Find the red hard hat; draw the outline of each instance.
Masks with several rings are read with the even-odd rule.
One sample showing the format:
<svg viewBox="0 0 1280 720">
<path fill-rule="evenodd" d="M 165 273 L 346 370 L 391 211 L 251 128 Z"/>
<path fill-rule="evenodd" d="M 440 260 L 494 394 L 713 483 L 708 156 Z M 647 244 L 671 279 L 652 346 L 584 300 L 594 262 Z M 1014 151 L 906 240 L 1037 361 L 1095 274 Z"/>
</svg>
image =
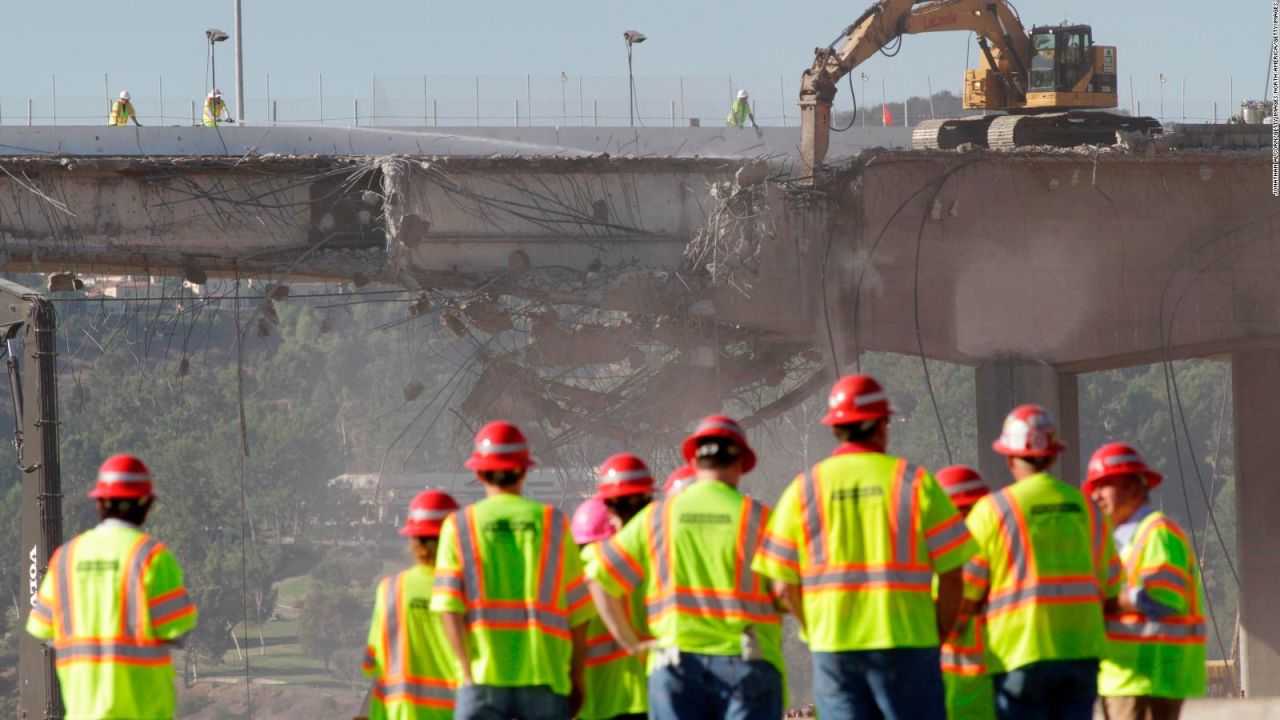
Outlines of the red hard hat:
<svg viewBox="0 0 1280 720">
<path fill-rule="evenodd" d="M 616 531 L 607 508 L 601 497 L 592 497 L 585 501 L 576 508 L 571 519 L 571 534 L 576 544 L 582 545 L 610 538 Z"/>
<path fill-rule="evenodd" d="M 876 379 L 868 375 L 859 374 L 842 377 L 834 385 L 829 394 L 827 415 L 822 418 L 820 422 L 827 425 L 842 425 L 887 418 L 893 413 L 888 401 L 887 393 Z"/>
<path fill-rule="evenodd" d="M 598 469 L 600 484 L 596 496 L 603 499 L 640 494 L 650 494 L 654 492 L 655 482 L 644 461 L 632 453 L 618 453 L 608 458 Z"/>
<path fill-rule="evenodd" d="M 692 482 L 696 475 L 696 468 L 689 464 L 685 464 L 677 468 L 670 473 L 666 479 L 663 488 L 664 495 L 671 496 L 675 494 Z"/>
<path fill-rule="evenodd" d="M 482 427 L 476 436 L 472 455 L 465 464 L 467 468 L 480 471 L 495 471 L 524 469 L 537 465 L 530 453 L 526 438 L 517 426 L 505 421 L 493 421 Z"/>
<path fill-rule="evenodd" d="M 993 450 L 1002 455 L 1013 457 L 1051 457 L 1060 453 L 1067 448 L 1058 438 L 1058 428 L 1052 416 L 1040 405 L 1027 404 L 1015 408 L 1005 419 L 1000 437 L 992 445 Z"/>
<path fill-rule="evenodd" d="M 1090 459 L 1087 469 L 1087 478 L 1083 489 L 1086 494 L 1091 494 L 1096 485 L 1107 478 L 1122 475 L 1139 475 L 1148 489 L 1158 486 L 1162 481 L 1162 475 L 1150 469 L 1138 451 L 1126 443 L 1114 442 L 1102 446 L 1095 451 Z"/>
<path fill-rule="evenodd" d="M 948 495 L 957 507 L 967 507 L 972 505 L 989 493 L 989 489 L 979 473 L 973 468 L 963 465 L 956 465 L 940 469 L 935 476 L 939 484 Z"/>
<path fill-rule="evenodd" d="M 429 489 L 418 494 L 411 502 L 404 526 L 399 531 L 401 535 L 419 537 L 437 537 L 440 533 L 443 522 L 450 514 L 459 509 L 459 505 L 452 496 L 442 491 Z"/>
<path fill-rule="evenodd" d="M 742 469 L 743 474 L 749 472 L 755 467 L 757 460 L 754 452 L 749 445 L 744 430 L 738 422 L 726 416 L 720 415 L 712 415 L 701 420 L 693 433 L 686 438 L 682 446 L 682 455 L 689 462 L 693 462 L 699 439 L 717 437 L 731 440 L 743 448 Z"/>
<path fill-rule="evenodd" d="M 140 458 L 127 454 L 118 454 L 110 457 L 100 466 L 95 487 L 87 496 L 94 499 L 136 499 L 153 497 L 152 475 L 148 467 Z"/>
</svg>

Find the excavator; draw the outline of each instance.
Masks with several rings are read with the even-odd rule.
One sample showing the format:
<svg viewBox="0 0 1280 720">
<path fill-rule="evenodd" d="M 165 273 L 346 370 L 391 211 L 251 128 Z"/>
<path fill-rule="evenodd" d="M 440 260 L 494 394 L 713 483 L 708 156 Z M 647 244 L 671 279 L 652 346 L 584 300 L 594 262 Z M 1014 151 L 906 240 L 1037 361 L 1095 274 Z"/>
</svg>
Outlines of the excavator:
<svg viewBox="0 0 1280 720">
<path fill-rule="evenodd" d="M 1014 6 L 1006 0 L 878 0 L 826 48 L 816 48 L 813 65 L 803 73 L 800 93 L 802 170 L 808 178 L 820 171 L 829 146 L 832 105 L 839 81 L 878 51 L 895 53 L 903 35 L 952 31 L 975 32 L 980 52 L 980 67 L 967 69 L 962 99 L 964 108 L 999 112 L 980 116 L 929 120 L 918 124 L 913 133 L 913 147 L 920 149 L 954 149 L 966 143 L 975 147 L 1012 148 L 1028 146 L 1114 145 L 1117 132 L 1152 134 L 1162 132 L 1157 119 L 1101 112 L 1117 106 L 1117 54 L 1115 46 L 1095 45 L 1089 25 L 1034 26 L 1028 34 Z"/>
</svg>

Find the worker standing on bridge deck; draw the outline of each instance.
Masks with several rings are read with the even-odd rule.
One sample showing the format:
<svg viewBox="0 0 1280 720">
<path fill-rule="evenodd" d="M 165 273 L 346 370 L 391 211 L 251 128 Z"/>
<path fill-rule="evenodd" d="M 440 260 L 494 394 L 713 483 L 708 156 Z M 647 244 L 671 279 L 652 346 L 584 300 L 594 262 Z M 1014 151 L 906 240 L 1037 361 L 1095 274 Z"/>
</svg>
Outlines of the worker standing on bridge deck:
<svg viewBox="0 0 1280 720">
<path fill-rule="evenodd" d="M 208 94 L 203 107 L 203 125 L 213 127 L 222 122 L 231 122 L 232 118 L 219 90 L 215 89 Z"/>
<path fill-rule="evenodd" d="M 1091 720 L 1097 693 L 1098 662 L 1104 651 L 1103 605 L 1112 606 L 1120 589 L 1121 571 L 1107 519 L 1079 490 L 1048 474 L 1058 455 L 1065 449 L 1051 415 L 1037 405 L 1021 405 L 1008 415 L 993 449 L 1004 456 L 1015 483 L 978 501 L 966 521 L 980 551 L 965 569 L 965 615 L 973 615 L 984 606 L 988 633 L 988 662 L 995 689 L 997 717 L 1003 720 L 1047 718 Z"/>
<path fill-rule="evenodd" d="M 150 470 L 139 458 L 122 454 L 109 457 L 99 469 L 96 485 L 88 496 L 96 500 L 101 523 L 55 550 L 25 629 L 36 638 L 53 641 L 56 668 L 67 718 L 74 720 L 167 720 L 175 715 L 174 671 L 169 651 L 196 624 L 197 610 L 184 587 L 182 569 L 165 547 L 139 530 L 155 502 Z"/>
<path fill-rule="evenodd" d="M 1162 476 L 1149 468 L 1135 448 L 1123 443 L 1110 443 L 1096 450 L 1089 463 L 1085 491 L 1115 525 L 1114 536 L 1124 568 L 1124 588 L 1119 597 L 1119 613 L 1106 617 L 1107 649 L 1102 661 L 1098 686 L 1107 720 L 1177 720 L 1184 698 L 1203 696 L 1206 684 L 1204 599 L 1194 548 L 1183 528 L 1150 505 L 1149 492 L 1161 482 Z"/>
<path fill-rule="evenodd" d="M 436 490 L 426 490 L 411 501 L 405 523 L 399 532 L 410 539 L 410 548 L 417 562 L 413 567 L 382 580 L 378 585 L 363 666 L 364 675 L 374 678 L 368 720 L 447 720 L 453 717 L 458 671 L 439 616 L 429 610 L 434 581 L 438 540 L 444 520 L 459 508 L 457 502 L 449 494 Z"/>
<path fill-rule="evenodd" d="M 986 668 L 986 632 L 984 616 L 980 613 L 959 617 L 950 634 L 943 641 L 941 647 L 941 665 L 945 690 L 948 720 L 992 720 L 995 716 L 993 685 Z M 977 471 L 968 466 L 956 465 L 939 470 L 936 475 L 937 481 L 954 503 L 961 515 L 967 517 L 977 501 L 989 494 L 989 489 Z"/>
<path fill-rule="evenodd" d="M 483 487 L 486 498 L 449 516 L 442 528 L 431 609 L 443 614 L 444 627 L 461 669 L 455 717 L 464 720 L 501 717 L 525 720 L 565 720 L 581 708 L 586 629 L 594 610 L 584 581 L 580 556 L 569 535 L 568 520 L 557 509 L 520 497 L 527 470 L 534 465 L 524 434 L 511 423 L 496 421 L 483 426 L 476 437 L 473 452 L 467 463 Z"/>
<path fill-rule="evenodd" d="M 741 477 L 755 466 L 757 460 L 738 422 L 720 415 L 704 418 L 682 447 L 683 456 L 697 466 L 697 479 L 677 494 L 647 506 L 612 539 L 603 544 L 587 571 L 601 616 L 619 644 L 634 654 L 649 651 L 648 705 L 650 719 L 665 720 L 692 718 L 732 718 L 736 720 L 776 720 L 782 716 L 785 690 L 780 617 L 764 581 L 749 566 L 762 537 L 769 507 L 737 491 Z M 622 597 L 641 588 L 647 600 L 647 623 L 655 639 L 648 642 L 633 626 Z"/>
<path fill-rule="evenodd" d="M 886 453 L 891 408 L 884 388 L 870 375 L 852 375 L 839 379 L 830 392 L 827 415 L 822 419 L 840 443 L 831 456 L 796 478 L 784 491 L 754 563 L 756 571 L 775 579 L 775 594 L 782 595 L 804 629 L 813 660 L 813 690 L 818 716 L 827 720 L 885 717 L 922 720 L 945 717 L 945 699 L 940 663 L 940 639 L 950 632 L 962 599 L 962 567 L 977 549 L 949 496 L 924 468 Z M 939 576 L 938 601 L 932 595 L 934 574 Z"/>
<path fill-rule="evenodd" d="M 726 119 L 727 124 L 731 127 L 740 129 L 744 128 L 748 120 L 752 127 L 759 131 L 758 126 L 755 121 L 754 114 L 751 108 L 748 93 L 745 89 L 740 89 L 737 94 L 736 98 L 733 102 L 729 113 Z"/>
<path fill-rule="evenodd" d="M 126 91 L 122 91 L 117 100 L 113 102 L 111 113 L 109 119 L 109 125 L 114 126 L 127 126 L 129 120 L 132 119 L 135 125 L 140 127 L 135 110 L 131 103 L 131 95 Z"/>
<path fill-rule="evenodd" d="M 597 616 L 588 623 L 585 668 L 585 701 L 577 720 L 642 720 L 647 717 L 646 669 L 640 658 L 628 652 L 615 641 L 604 622 Z M 599 542 L 610 539 L 617 532 L 617 526 L 603 500 L 597 496 L 584 501 L 575 511 L 571 520 L 571 528 L 574 539 L 581 549 L 583 562 L 588 564 L 595 558 Z M 633 592 L 628 603 L 634 620 L 638 611 L 642 622 L 645 610 L 643 598 Z"/>
</svg>

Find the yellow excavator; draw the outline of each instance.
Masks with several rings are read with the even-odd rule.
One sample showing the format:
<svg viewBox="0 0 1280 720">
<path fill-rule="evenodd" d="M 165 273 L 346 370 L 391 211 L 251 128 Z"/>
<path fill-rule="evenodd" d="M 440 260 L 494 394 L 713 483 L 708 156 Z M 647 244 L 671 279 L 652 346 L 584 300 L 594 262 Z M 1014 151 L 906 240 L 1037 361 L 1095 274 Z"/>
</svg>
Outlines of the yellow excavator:
<svg viewBox="0 0 1280 720">
<path fill-rule="evenodd" d="M 1006 0 L 882 0 L 871 6 L 829 46 L 815 49 L 814 65 L 803 73 L 800 93 L 802 169 L 809 178 L 821 167 L 829 146 L 832 104 L 840 80 L 878 51 L 884 51 L 907 34 L 955 31 L 975 32 L 980 52 L 980 67 L 966 70 L 963 98 L 964 108 L 1005 113 L 923 121 L 913 131 L 913 146 L 919 149 L 953 149 L 965 143 L 978 147 L 1068 146 L 1116 143 L 1116 131 L 1158 133 L 1162 128 L 1156 119 L 1100 111 L 1117 106 L 1117 54 L 1115 46 L 1095 45 L 1089 25 L 1035 26 L 1028 34 L 1014 6 Z"/>
</svg>

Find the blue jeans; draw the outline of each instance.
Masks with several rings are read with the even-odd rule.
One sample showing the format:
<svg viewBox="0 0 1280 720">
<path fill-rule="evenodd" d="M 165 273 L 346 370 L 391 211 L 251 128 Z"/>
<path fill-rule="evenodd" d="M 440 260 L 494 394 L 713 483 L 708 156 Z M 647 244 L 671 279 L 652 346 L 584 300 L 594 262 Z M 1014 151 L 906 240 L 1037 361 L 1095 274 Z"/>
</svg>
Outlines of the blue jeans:
<svg viewBox="0 0 1280 720">
<path fill-rule="evenodd" d="M 1099 663 L 1095 660 L 1040 661 L 993 677 L 995 691 L 997 720 L 1091 720 L 1097 696 L 1097 678 Z"/>
<path fill-rule="evenodd" d="M 648 678 L 649 719 L 654 720 L 779 720 L 783 713 L 783 681 L 780 671 L 764 659 L 747 661 L 738 656 L 707 655 L 681 652 L 678 664 L 655 668 Z"/>
<path fill-rule="evenodd" d="M 554 693 L 549 686 L 529 686 L 505 687 L 482 685 L 472 685 L 457 688 L 454 720 L 569 720 L 568 698 Z"/>
<path fill-rule="evenodd" d="M 813 653 L 813 688 L 818 717 L 824 720 L 862 720 L 866 719 L 905 720 L 941 720 L 946 717 L 945 694 L 941 672 L 939 648 L 934 647 Z"/>
</svg>

